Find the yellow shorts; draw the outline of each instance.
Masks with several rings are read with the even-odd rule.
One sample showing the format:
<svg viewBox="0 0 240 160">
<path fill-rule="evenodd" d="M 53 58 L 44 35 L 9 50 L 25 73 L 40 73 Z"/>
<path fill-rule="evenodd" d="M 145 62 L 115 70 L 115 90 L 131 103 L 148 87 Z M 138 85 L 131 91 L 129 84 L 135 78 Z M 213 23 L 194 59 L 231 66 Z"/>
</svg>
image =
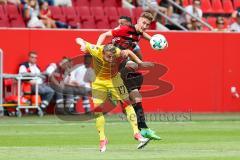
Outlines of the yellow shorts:
<svg viewBox="0 0 240 160">
<path fill-rule="evenodd" d="M 97 106 L 104 103 L 108 98 L 111 98 L 113 100 L 124 100 L 128 98 L 129 97 L 128 92 L 120 76 L 120 74 L 119 72 L 116 76 L 111 79 L 109 79 L 105 80 L 96 78 L 96 79 L 92 84 L 92 91 L 93 103 Z"/>
</svg>

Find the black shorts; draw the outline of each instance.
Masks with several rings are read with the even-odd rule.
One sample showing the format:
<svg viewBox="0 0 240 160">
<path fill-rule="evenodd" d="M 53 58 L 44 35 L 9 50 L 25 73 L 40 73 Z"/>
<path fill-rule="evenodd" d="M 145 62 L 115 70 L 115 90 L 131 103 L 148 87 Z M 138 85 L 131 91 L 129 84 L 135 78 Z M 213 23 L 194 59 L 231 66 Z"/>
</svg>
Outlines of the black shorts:
<svg viewBox="0 0 240 160">
<path fill-rule="evenodd" d="M 120 70 L 121 76 L 121 77 L 123 80 L 124 84 L 126 87 L 129 93 L 133 90 L 136 89 L 140 90 L 141 88 L 142 83 L 143 85 L 143 76 L 142 74 L 138 72 L 134 72 L 134 71 L 125 67 Z"/>
</svg>

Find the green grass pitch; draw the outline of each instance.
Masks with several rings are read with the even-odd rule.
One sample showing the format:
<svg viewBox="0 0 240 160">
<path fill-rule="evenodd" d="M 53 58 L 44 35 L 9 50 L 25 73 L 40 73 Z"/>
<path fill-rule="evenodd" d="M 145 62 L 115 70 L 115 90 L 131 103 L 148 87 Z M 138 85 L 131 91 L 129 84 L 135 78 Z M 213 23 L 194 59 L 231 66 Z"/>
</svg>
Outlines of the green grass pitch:
<svg viewBox="0 0 240 160">
<path fill-rule="evenodd" d="M 148 146 L 142 150 L 136 150 L 137 143 L 132 136 L 132 131 L 129 124 L 121 119 L 117 116 L 108 116 L 106 122 L 106 131 L 109 141 L 107 152 L 103 153 L 99 153 L 98 146 L 98 135 L 95 126 L 94 121 L 86 122 L 77 122 L 79 121 L 68 122 L 60 120 L 54 116 L 47 116 L 40 118 L 36 116 L 25 116 L 21 118 L 9 117 L 0 118 L 0 160 L 240 160 L 240 114 L 219 114 L 215 115 L 211 114 L 203 115 L 192 115 L 191 120 L 185 121 L 162 121 L 148 122 L 149 126 L 157 132 L 164 140 L 158 141 L 151 141 Z"/>
</svg>

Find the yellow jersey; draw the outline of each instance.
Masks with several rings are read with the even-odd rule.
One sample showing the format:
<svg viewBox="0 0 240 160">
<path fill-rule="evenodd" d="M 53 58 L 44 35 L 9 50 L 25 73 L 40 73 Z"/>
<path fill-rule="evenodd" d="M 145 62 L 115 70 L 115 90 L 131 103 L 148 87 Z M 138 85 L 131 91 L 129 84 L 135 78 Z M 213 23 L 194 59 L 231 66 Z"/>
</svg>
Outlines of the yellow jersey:
<svg viewBox="0 0 240 160">
<path fill-rule="evenodd" d="M 93 58 L 93 67 L 95 71 L 96 77 L 98 79 L 111 79 L 117 75 L 120 63 L 125 59 L 120 55 L 121 50 L 118 48 L 116 48 L 116 51 L 117 57 L 116 61 L 111 63 L 104 60 L 103 55 L 103 51 L 104 45 L 98 46 L 91 44 L 87 42 L 86 44 L 86 48 L 87 52 L 91 54 Z"/>
</svg>

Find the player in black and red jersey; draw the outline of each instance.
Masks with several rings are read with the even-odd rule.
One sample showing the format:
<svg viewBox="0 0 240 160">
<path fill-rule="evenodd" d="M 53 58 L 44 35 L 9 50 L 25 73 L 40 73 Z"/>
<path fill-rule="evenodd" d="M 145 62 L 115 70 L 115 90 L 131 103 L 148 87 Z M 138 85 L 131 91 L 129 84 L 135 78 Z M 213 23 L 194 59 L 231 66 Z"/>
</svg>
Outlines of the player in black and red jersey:
<svg viewBox="0 0 240 160">
<path fill-rule="evenodd" d="M 138 43 L 141 38 L 142 37 L 149 41 L 151 38 L 151 36 L 145 32 L 149 28 L 150 24 L 153 20 L 153 15 L 148 12 L 143 12 L 137 21 L 137 24 L 133 25 L 123 25 L 121 24 L 116 28 L 100 35 L 96 45 L 101 45 L 107 37 L 112 37 L 112 43 L 119 48 L 123 50 L 128 49 L 132 50 L 140 59 L 142 58 L 140 50 Z M 134 109 L 137 115 L 139 131 L 141 129 L 141 133 L 144 137 L 156 140 L 160 140 L 161 138 L 155 134 L 155 132 L 150 129 L 147 125 L 145 121 L 145 117 L 144 112 L 142 105 L 142 99 L 141 95 L 139 91 L 143 82 L 143 78 L 142 74 L 136 71 L 138 67 L 137 64 L 130 60 L 129 60 L 122 63 L 122 67 L 120 68 L 121 76 L 128 90 L 131 101 L 132 99 Z M 119 23 L 121 18 L 129 21 L 129 18 L 120 17 Z"/>
</svg>

